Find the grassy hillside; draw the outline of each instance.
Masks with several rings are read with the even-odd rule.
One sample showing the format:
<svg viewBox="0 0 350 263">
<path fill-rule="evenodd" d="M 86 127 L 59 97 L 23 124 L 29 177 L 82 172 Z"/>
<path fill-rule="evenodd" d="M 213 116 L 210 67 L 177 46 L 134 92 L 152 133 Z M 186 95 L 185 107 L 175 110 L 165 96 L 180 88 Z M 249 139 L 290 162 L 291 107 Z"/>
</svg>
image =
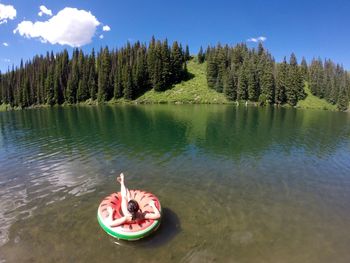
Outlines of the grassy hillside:
<svg viewBox="0 0 350 263">
<path fill-rule="evenodd" d="M 333 105 L 328 102 L 324 99 L 321 99 L 313 95 L 312 94 L 308 86 L 307 84 L 304 91 L 307 93 L 307 97 L 305 99 L 298 102 L 297 105 L 298 108 L 310 109 L 314 109 L 333 110 L 337 110 L 337 109 L 336 105 Z"/>
<path fill-rule="evenodd" d="M 181 83 L 175 85 L 174 87 L 163 92 L 158 92 L 151 90 L 147 92 L 135 101 L 137 103 L 193 103 L 216 104 L 224 104 L 229 102 L 222 93 L 219 93 L 212 89 L 208 88 L 206 77 L 206 63 L 200 64 L 197 63 L 196 59 L 193 59 L 188 62 L 188 70 L 193 76 L 190 80 L 181 82 Z M 329 103 L 325 100 L 312 95 L 307 85 L 304 89 L 308 96 L 303 100 L 298 102 L 297 107 L 307 109 L 337 110 L 336 106 Z"/>
<path fill-rule="evenodd" d="M 137 103 L 210 103 L 220 104 L 225 103 L 229 103 L 223 94 L 217 92 L 213 90 L 208 88 L 206 77 L 206 63 L 199 64 L 193 59 L 188 62 L 187 66 L 189 73 L 193 75 L 193 78 L 175 85 L 174 87 L 163 92 L 157 92 L 153 90 L 147 92 L 136 100 Z"/>
<path fill-rule="evenodd" d="M 11 106 L 7 104 L 0 104 L 0 112 L 5 111 L 11 110 Z"/>
</svg>

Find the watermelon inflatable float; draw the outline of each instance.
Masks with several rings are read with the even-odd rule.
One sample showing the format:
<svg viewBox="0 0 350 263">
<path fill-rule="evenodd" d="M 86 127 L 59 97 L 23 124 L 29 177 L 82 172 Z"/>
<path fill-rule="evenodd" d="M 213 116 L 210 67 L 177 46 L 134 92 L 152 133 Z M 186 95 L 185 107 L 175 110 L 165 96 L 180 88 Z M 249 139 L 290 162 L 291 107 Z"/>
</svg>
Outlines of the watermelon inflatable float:
<svg viewBox="0 0 350 263">
<path fill-rule="evenodd" d="M 107 224 L 106 220 L 108 216 L 107 207 L 112 207 L 114 212 L 112 218 L 114 220 L 123 216 L 121 208 L 121 202 L 122 198 L 120 192 L 116 193 L 113 193 L 105 198 L 100 204 L 98 208 L 97 214 L 97 218 L 100 225 L 107 234 L 119 239 L 127 240 L 131 241 L 140 239 L 152 233 L 158 228 L 160 224 L 160 220 L 150 220 L 152 219 L 139 220 L 134 223 L 127 223 L 120 225 L 116 227 L 111 227 Z M 129 190 L 132 198 L 137 201 L 142 212 L 153 212 L 153 210 L 149 204 L 152 199 L 161 214 L 161 206 L 159 201 L 157 197 L 151 193 L 139 190 Z"/>
</svg>

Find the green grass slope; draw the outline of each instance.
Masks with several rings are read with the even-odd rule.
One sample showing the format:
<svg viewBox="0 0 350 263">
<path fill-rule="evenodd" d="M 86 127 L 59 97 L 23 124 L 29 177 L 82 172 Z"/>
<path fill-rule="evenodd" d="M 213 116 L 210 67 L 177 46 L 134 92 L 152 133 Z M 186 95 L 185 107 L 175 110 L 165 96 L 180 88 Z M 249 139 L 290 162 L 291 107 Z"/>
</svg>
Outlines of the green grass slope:
<svg viewBox="0 0 350 263">
<path fill-rule="evenodd" d="M 0 112 L 4 111 L 8 111 L 12 109 L 10 105 L 8 104 L 0 104 Z"/>
<path fill-rule="evenodd" d="M 297 106 L 298 108 L 309 109 L 316 109 L 329 110 L 333 110 L 333 111 L 337 110 L 337 106 L 331 104 L 324 99 L 321 99 L 313 95 L 310 90 L 307 84 L 306 83 L 305 90 L 305 91 L 307 95 L 305 99 L 303 100 L 298 101 Z"/>
<path fill-rule="evenodd" d="M 200 64 L 193 59 L 188 62 L 187 66 L 189 73 L 193 74 L 193 78 L 187 81 L 183 81 L 177 84 L 173 87 L 163 92 L 158 92 L 151 90 L 147 92 L 137 99 L 136 98 L 136 103 L 192 103 L 218 104 L 229 103 L 229 101 L 225 98 L 224 94 L 219 93 L 214 90 L 209 88 L 207 84 L 206 75 L 206 63 Z"/>
</svg>

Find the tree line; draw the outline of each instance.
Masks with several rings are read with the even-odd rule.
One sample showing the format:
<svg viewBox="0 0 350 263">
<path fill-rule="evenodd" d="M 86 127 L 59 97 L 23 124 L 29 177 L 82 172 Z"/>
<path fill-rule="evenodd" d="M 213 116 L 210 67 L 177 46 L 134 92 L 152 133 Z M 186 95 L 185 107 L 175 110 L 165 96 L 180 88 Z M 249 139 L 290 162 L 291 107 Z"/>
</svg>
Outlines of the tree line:
<svg viewBox="0 0 350 263">
<path fill-rule="evenodd" d="M 67 103 L 72 104 L 89 100 L 101 102 L 122 98 L 133 100 L 149 90 L 163 91 L 180 82 L 188 77 L 186 62 L 190 59 L 189 47 L 186 45 L 185 49 L 175 40 L 170 47 L 167 40 L 157 40 L 153 37 L 148 44 L 137 42 L 133 44 L 127 43 L 123 48 L 110 50 L 107 46 L 101 49 L 95 54 L 94 48 L 90 54 L 86 54 L 80 49 L 74 49 L 70 58 L 67 49 L 55 54 L 52 52 L 45 55 L 38 55 L 25 63 L 21 62 L 19 67 L 13 67 L 2 75 L 0 71 L 0 104 L 4 103 L 12 106 L 27 107 L 33 105 L 47 104 L 51 105 Z M 304 58 L 299 65 L 293 52 L 288 61 L 285 57 L 279 64 L 260 42 L 257 48 L 249 48 L 243 43 L 233 47 L 226 45 L 209 46 L 204 52 L 201 46 L 197 57 L 199 63 L 207 62 L 207 85 L 219 92 L 224 93 L 229 100 L 248 100 L 262 104 L 289 104 L 295 106 L 298 101 L 306 98 L 305 87 L 309 88 L 312 94 L 329 102 L 336 105 L 341 110 L 346 110 L 349 104 L 350 88 L 350 80 L 349 73 L 340 65 L 329 60 L 313 59 L 309 66 Z"/>
<path fill-rule="evenodd" d="M 342 110 L 346 110 L 349 104 L 350 86 L 350 80 L 349 73 L 343 69 L 341 65 L 335 63 L 330 60 L 313 59 L 309 66 L 304 57 L 299 66 L 296 56 L 292 53 L 288 62 L 285 57 L 281 63 L 276 63 L 271 54 L 259 43 L 257 48 L 249 49 L 245 43 L 231 47 L 227 45 L 223 46 L 221 44 L 211 47 L 209 46 L 205 52 L 200 48 L 198 55 L 198 62 L 202 63 L 207 60 L 207 82 L 209 87 L 214 89 L 219 92 L 224 93 L 229 100 L 248 100 L 262 104 L 268 103 L 273 104 L 283 104 L 287 103 L 293 106 L 306 97 L 304 86 L 308 85 L 312 94 L 333 104 L 337 104 L 338 109 Z"/>
<path fill-rule="evenodd" d="M 173 85 L 187 78 L 187 72 L 186 61 L 190 59 L 189 47 L 184 48 L 175 40 L 170 47 L 167 40 L 156 40 L 154 36 L 148 45 L 138 42 L 133 44 L 127 43 L 123 48 L 110 50 L 107 46 L 101 49 L 95 54 L 94 48 L 90 54 L 86 54 L 80 49 L 74 49 L 70 59 L 67 49 L 56 54 L 47 52 L 46 56 L 36 56 L 31 60 L 25 62 L 21 61 L 19 68 L 13 67 L 4 74 L 0 74 L 0 103 L 10 104 L 12 106 L 27 107 L 33 105 L 47 104 L 51 105 L 67 103 L 72 104 L 85 101 L 89 99 L 101 102 L 122 98 L 133 100 L 148 90 L 164 91 Z"/>
</svg>

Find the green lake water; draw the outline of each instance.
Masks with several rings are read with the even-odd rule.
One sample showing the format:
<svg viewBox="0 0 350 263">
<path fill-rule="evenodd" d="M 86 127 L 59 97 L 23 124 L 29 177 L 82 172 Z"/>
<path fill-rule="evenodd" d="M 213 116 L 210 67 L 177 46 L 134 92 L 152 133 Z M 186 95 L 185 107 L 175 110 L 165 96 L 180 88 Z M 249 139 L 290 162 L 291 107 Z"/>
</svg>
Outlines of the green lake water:
<svg viewBox="0 0 350 263">
<path fill-rule="evenodd" d="M 350 113 L 287 109 L 224 106 L 220 105 L 129 105 L 123 106 L 49 108 L 0 113 L 0 262 L 274 262 L 328 262 L 350 262 Z M 136 242 L 122 242 L 108 236 L 99 226 L 96 218 L 97 206 L 106 195 L 120 190 L 114 178 L 121 172 L 125 172 L 127 187 L 152 191 L 162 202 L 163 214 L 161 227 L 152 236 Z"/>
</svg>

